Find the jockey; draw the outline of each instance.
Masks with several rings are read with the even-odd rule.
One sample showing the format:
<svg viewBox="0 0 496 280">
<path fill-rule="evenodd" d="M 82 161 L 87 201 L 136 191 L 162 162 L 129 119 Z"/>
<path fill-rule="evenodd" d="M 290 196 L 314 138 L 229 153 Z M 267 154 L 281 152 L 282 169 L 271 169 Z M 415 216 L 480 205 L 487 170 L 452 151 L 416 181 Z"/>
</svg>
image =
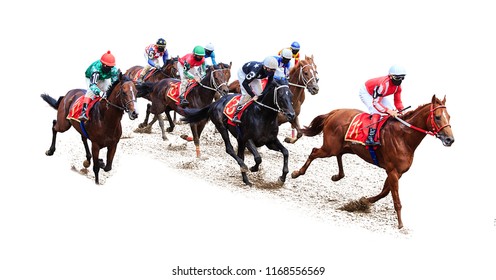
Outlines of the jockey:
<svg viewBox="0 0 496 280">
<path fill-rule="evenodd" d="M 263 90 L 262 87 L 261 79 L 268 78 L 268 83 L 271 83 L 274 77 L 274 73 L 278 67 L 278 61 L 274 56 L 270 56 L 265 58 L 263 62 L 250 61 L 244 64 L 238 71 L 238 78 L 240 85 L 241 93 L 241 97 L 237 105 L 237 108 L 232 121 L 238 124 L 242 122 L 237 118 L 239 113 L 243 107 L 250 99 L 250 98 L 256 101 Z"/>
<path fill-rule="evenodd" d="M 299 61 L 300 55 L 299 50 L 300 52 L 300 45 L 298 42 L 294 41 L 291 45 L 289 49 L 291 50 L 292 54 L 292 58 L 294 58 L 294 65 L 293 65 L 290 67 L 295 66 L 297 65 Z M 281 55 L 284 49 L 281 49 L 278 54 Z"/>
<path fill-rule="evenodd" d="M 89 66 L 85 72 L 86 81 L 88 86 L 88 90 L 87 90 L 83 100 L 83 104 L 81 113 L 78 119 L 81 121 L 85 121 L 88 120 L 87 112 L 86 112 L 88 104 L 96 96 L 100 96 L 103 91 L 104 95 L 109 86 L 118 79 L 119 71 L 115 66 L 115 57 L 108 51 L 102 55 L 101 59 L 94 62 Z"/>
<path fill-rule="evenodd" d="M 195 46 L 192 53 L 189 53 L 178 59 L 177 66 L 181 81 L 180 88 L 180 105 L 185 108 L 189 103 L 184 97 L 184 95 L 189 79 L 195 79 L 199 84 L 201 80 L 201 72 L 205 72 L 205 51 L 204 47 L 200 46 Z"/>
<path fill-rule="evenodd" d="M 144 55 L 147 61 L 147 63 L 143 68 L 139 77 L 138 82 L 142 82 L 145 75 L 150 69 L 152 66 L 158 69 L 161 67 L 159 58 L 161 58 L 164 65 L 166 64 L 167 60 L 169 60 L 169 54 L 166 48 L 166 42 L 163 38 L 159 38 L 155 44 L 151 44 L 146 47 Z"/>
<path fill-rule="evenodd" d="M 214 46 L 212 43 L 209 43 L 204 47 L 205 51 L 205 61 L 206 65 L 212 65 L 216 66 L 217 64 L 215 57 Z"/>
<path fill-rule="evenodd" d="M 290 62 L 292 58 L 292 53 L 290 49 L 283 49 L 280 55 L 276 56 L 274 56 L 278 62 L 278 67 L 274 75 L 275 80 L 276 79 L 286 79 L 286 81 L 289 77 Z"/>
<path fill-rule="evenodd" d="M 390 67 L 388 75 L 368 80 L 361 88 L 359 92 L 360 98 L 367 108 L 371 115 L 371 127 L 369 128 L 368 137 L 365 143 L 367 145 L 380 145 L 380 143 L 374 140 L 380 116 L 386 114 L 396 117 L 399 115 L 398 111 L 404 110 L 404 108 L 401 98 L 401 93 L 402 91 L 401 84 L 405 77 L 406 73 L 405 68 L 398 65 L 394 65 Z M 394 108 L 389 100 L 383 97 L 394 95 Z"/>
</svg>

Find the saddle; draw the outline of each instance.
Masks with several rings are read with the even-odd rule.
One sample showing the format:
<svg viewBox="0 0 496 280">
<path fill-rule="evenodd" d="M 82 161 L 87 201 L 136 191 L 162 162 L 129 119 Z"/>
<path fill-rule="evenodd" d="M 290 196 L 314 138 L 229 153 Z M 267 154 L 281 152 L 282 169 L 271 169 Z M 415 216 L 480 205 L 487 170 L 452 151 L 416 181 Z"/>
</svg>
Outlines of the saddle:
<svg viewBox="0 0 496 280">
<path fill-rule="evenodd" d="M 233 126 L 237 126 L 237 124 L 233 122 L 232 121 L 233 118 L 237 108 L 239 101 L 241 97 L 241 94 L 238 94 L 232 98 L 225 106 L 223 112 L 225 114 L 228 119 L 227 123 Z M 238 115 L 238 118 L 241 119 L 241 117 L 247 107 L 252 103 L 253 103 L 253 100 L 251 100 L 244 104 L 242 109 L 241 110 Z"/>
<path fill-rule="evenodd" d="M 70 110 L 66 118 L 70 120 L 74 120 L 78 122 L 80 122 L 78 119 L 81 113 L 84 98 L 84 94 L 76 100 L 70 109 Z M 87 109 L 87 114 L 88 118 L 90 118 L 90 114 L 89 113 L 95 103 L 101 100 L 101 96 L 98 96 L 89 102 Z"/>
<path fill-rule="evenodd" d="M 372 124 L 370 119 L 371 115 L 367 113 L 360 113 L 355 116 L 349 126 L 345 135 L 345 141 L 348 141 L 364 145 L 366 140 L 368 136 L 368 130 L 369 126 L 375 126 L 375 124 Z M 381 117 L 377 126 L 377 131 L 375 137 L 377 141 L 380 139 L 380 132 L 382 127 L 388 118 L 388 116 L 381 116 Z"/>
<path fill-rule="evenodd" d="M 153 68 L 150 69 L 143 78 L 143 81 L 145 81 L 153 75 L 153 74 L 157 69 L 153 67 Z M 138 71 L 137 72 L 134 78 L 133 77 L 133 82 L 135 82 L 136 83 L 141 75 L 141 74 L 144 70 L 144 68 L 143 68 Z"/>
<path fill-rule="evenodd" d="M 172 82 L 169 84 L 169 88 L 167 90 L 167 97 L 168 97 L 175 101 L 176 105 L 180 106 L 180 101 L 179 97 L 180 93 L 180 81 L 176 82 Z M 185 99 L 192 89 L 197 84 L 196 80 L 193 79 L 188 82 L 184 95 Z"/>
</svg>

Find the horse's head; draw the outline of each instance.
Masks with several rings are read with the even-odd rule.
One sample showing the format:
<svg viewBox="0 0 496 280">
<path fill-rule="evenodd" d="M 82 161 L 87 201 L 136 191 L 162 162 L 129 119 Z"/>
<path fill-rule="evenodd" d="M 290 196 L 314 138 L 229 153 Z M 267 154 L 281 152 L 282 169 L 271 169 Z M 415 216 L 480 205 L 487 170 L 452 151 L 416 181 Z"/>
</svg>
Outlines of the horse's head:
<svg viewBox="0 0 496 280">
<path fill-rule="evenodd" d="M 225 69 L 222 68 L 218 66 L 213 66 L 211 65 L 207 67 L 206 74 L 202 81 L 203 86 L 207 85 L 211 87 L 211 89 L 217 91 L 215 92 L 219 92 L 222 96 L 228 94 L 229 90 L 227 84 L 228 80 L 226 77 L 225 73 Z"/>
<path fill-rule="evenodd" d="M 137 97 L 137 90 L 135 84 L 128 77 L 119 72 L 119 80 L 113 83 L 109 90 L 110 94 L 107 95 L 107 100 L 111 105 L 128 113 L 130 119 L 133 120 L 138 118 L 138 112 L 135 104 Z"/>
<path fill-rule="evenodd" d="M 227 81 L 228 83 L 231 77 L 231 72 L 232 62 L 228 63 L 230 64 L 222 63 L 218 63 L 217 66 L 222 69 L 224 70 L 224 74 Z"/>
<path fill-rule="evenodd" d="M 166 61 L 165 65 L 161 68 L 161 72 L 165 75 L 166 78 L 178 78 L 180 77 L 179 74 L 177 67 L 177 62 L 179 58 L 178 56 L 174 57 L 173 57 Z"/>
<path fill-rule="evenodd" d="M 319 88 L 318 83 L 319 79 L 316 65 L 314 62 L 313 55 L 311 56 L 305 56 L 305 60 L 300 60 L 296 66 L 291 69 L 290 74 L 290 81 L 295 84 L 303 86 L 313 95 L 317 94 L 319 92 Z"/>
<path fill-rule="evenodd" d="M 444 146 L 450 146 L 454 143 L 454 138 L 450 123 L 450 116 L 445 105 L 446 101 L 446 95 L 442 101 L 437 98 L 433 94 L 430 111 L 430 115 L 428 119 L 428 126 L 430 125 L 431 131 L 435 133 L 435 136 L 441 140 Z"/>
<path fill-rule="evenodd" d="M 267 84 L 264 90 L 261 94 L 262 98 L 260 102 L 266 107 L 275 111 L 280 112 L 287 117 L 288 121 L 292 121 L 295 117 L 295 112 L 292 105 L 292 101 L 293 95 L 289 88 L 287 80 L 283 79 L 282 80 L 274 79 L 271 83 Z"/>
</svg>

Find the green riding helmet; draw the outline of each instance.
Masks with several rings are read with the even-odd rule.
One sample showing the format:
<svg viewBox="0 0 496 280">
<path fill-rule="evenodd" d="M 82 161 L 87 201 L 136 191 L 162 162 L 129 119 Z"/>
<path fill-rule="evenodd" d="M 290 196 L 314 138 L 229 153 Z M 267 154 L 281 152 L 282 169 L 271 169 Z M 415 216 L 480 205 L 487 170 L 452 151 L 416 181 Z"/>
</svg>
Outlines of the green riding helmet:
<svg viewBox="0 0 496 280">
<path fill-rule="evenodd" d="M 205 56 L 205 51 L 204 47 L 200 46 L 196 46 L 195 48 L 194 46 L 193 53 L 194 55 L 203 56 Z"/>
</svg>

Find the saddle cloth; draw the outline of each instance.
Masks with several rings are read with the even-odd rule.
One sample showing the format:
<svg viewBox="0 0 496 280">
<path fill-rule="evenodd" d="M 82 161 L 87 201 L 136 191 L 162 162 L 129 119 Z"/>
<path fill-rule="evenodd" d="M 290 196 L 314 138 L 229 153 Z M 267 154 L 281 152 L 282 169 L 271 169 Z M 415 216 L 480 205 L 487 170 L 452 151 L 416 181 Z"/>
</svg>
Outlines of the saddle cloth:
<svg viewBox="0 0 496 280">
<path fill-rule="evenodd" d="M 180 104 L 179 96 L 180 94 L 179 87 L 180 89 L 180 81 L 176 82 L 172 82 L 169 84 L 169 88 L 167 90 L 167 96 L 176 102 L 176 106 Z M 184 94 L 185 99 L 193 87 L 197 84 L 199 84 L 194 80 L 189 80 L 186 90 Z"/>
<path fill-rule="evenodd" d="M 148 72 L 144 78 L 143 76 L 143 81 L 146 81 L 157 69 L 153 67 L 154 68 L 151 68 Z M 136 74 L 132 80 L 134 81 L 132 82 L 137 82 L 138 78 L 140 77 L 142 72 L 143 72 L 144 68 L 143 68 L 139 70 L 138 70 Z"/>
<path fill-rule="evenodd" d="M 81 114 L 84 97 L 84 95 L 82 95 L 76 100 L 70 109 L 68 114 L 66 118 L 70 120 L 80 121 L 78 119 L 80 115 Z M 89 113 L 94 104 L 100 100 L 102 98 L 98 96 L 89 102 L 87 109 L 87 113 L 88 119 L 90 118 L 90 114 Z"/>
<path fill-rule="evenodd" d="M 228 120 L 227 122 L 229 125 L 236 126 L 237 124 L 231 121 L 234 116 L 235 111 L 236 112 L 237 105 L 242 95 L 238 94 L 235 96 L 225 105 L 223 113 L 227 116 Z M 245 104 L 241 110 L 238 115 L 238 119 L 241 119 L 241 117 L 246 108 L 252 103 L 254 103 L 252 99 Z"/>
<path fill-rule="evenodd" d="M 372 124 L 370 119 L 371 115 L 367 113 L 360 113 L 355 116 L 349 126 L 345 135 L 345 141 L 349 141 L 365 145 L 365 142 L 368 136 L 368 130 L 369 126 L 375 127 L 375 124 Z M 375 136 L 375 140 L 378 141 L 380 137 L 380 131 L 385 122 L 389 118 L 381 116 L 377 127 L 377 131 Z"/>
</svg>

